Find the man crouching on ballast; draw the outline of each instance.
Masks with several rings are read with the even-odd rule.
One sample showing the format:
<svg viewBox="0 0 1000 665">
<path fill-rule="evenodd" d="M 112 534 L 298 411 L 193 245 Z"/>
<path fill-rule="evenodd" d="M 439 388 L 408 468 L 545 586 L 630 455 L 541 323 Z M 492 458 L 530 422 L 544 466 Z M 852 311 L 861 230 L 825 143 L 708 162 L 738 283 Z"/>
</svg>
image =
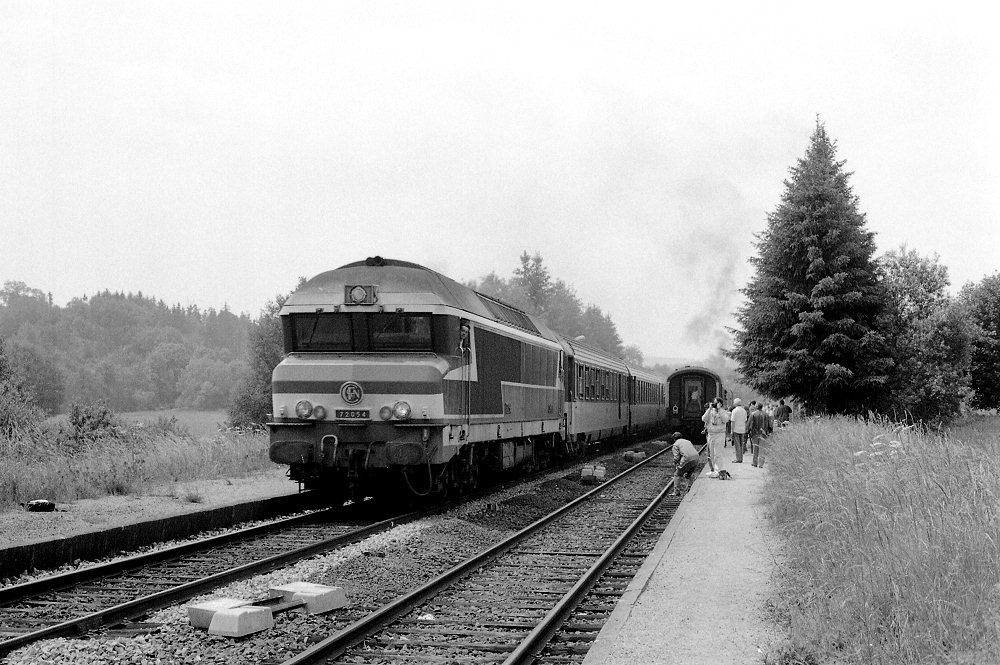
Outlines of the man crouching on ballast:
<svg viewBox="0 0 1000 665">
<path fill-rule="evenodd" d="M 691 442 L 683 437 L 680 432 L 674 432 L 669 438 L 673 444 L 672 449 L 674 461 L 674 483 L 672 496 L 681 496 L 681 481 L 683 477 L 686 481 L 685 491 L 690 488 L 691 480 L 700 459 L 699 454 Z"/>
</svg>

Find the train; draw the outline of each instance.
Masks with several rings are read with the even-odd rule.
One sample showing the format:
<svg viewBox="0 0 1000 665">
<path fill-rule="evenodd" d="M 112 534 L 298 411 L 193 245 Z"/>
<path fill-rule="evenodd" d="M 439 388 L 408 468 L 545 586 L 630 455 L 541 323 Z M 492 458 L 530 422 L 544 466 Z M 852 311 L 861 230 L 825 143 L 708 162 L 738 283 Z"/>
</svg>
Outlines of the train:
<svg viewBox="0 0 1000 665">
<path fill-rule="evenodd" d="M 585 342 L 553 332 L 541 319 L 422 266 L 400 260 L 372 257 L 323 273 L 304 283 L 284 301 L 279 312 L 285 354 L 272 373 L 272 413 L 268 423 L 270 460 L 289 467 L 289 477 L 305 489 L 323 491 L 336 500 L 391 494 L 412 497 L 443 497 L 472 490 L 488 477 L 507 472 L 525 472 L 581 454 L 596 443 L 625 440 L 665 431 L 668 426 L 667 382 L 652 371 L 627 363 Z"/>
<path fill-rule="evenodd" d="M 730 402 L 730 396 L 719 374 L 705 367 L 688 365 L 677 369 L 667 377 L 667 388 L 668 402 L 670 406 L 668 416 L 668 429 L 672 432 L 679 432 L 686 438 L 697 443 L 704 441 L 706 437 L 702 433 L 705 424 L 701 420 L 708 403 L 720 397 L 728 407 Z"/>
</svg>

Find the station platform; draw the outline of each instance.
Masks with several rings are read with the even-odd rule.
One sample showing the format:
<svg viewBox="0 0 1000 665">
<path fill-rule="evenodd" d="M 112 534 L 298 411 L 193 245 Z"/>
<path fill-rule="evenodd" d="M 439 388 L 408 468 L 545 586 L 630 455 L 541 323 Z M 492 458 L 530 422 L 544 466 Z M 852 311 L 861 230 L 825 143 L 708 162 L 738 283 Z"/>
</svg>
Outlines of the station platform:
<svg viewBox="0 0 1000 665">
<path fill-rule="evenodd" d="M 732 463 L 730 448 L 723 452 L 722 467 L 729 471 L 733 479 L 721 481 L 706 476 L 703 468 L 654 549 L 633 580 L 584 660 L 584 665 L 660 664 L 665 665 L 761 665 L 765 656 L 788 638 L 784 629 L 777 626 L 764 608 L 773 594 L 771 575 L 780 563 L 776 538 L 771 533 L 760 503 L 769 469 L 752 467 L 747 458 L 743 464 Z"/>
</svg>

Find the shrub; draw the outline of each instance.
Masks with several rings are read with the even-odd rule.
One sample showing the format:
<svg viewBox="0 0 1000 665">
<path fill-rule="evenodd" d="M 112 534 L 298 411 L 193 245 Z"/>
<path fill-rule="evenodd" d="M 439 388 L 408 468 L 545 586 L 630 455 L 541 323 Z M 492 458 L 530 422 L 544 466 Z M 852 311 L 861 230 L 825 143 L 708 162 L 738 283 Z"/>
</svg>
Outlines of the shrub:
<svg viewBox="0 0 1000 665">
<path fill-rule="evenodd" d="M 98 402 L 82 406 L 76 403 L 72 404 L 65 423 L 60 423 L 56 436 L 57 443 L 72 452 L 77 452 L 97 440 L 106 437 L 114 438 L 121 433 L 120 425 L 111 409 L 103 402 Z"/>
</svg>

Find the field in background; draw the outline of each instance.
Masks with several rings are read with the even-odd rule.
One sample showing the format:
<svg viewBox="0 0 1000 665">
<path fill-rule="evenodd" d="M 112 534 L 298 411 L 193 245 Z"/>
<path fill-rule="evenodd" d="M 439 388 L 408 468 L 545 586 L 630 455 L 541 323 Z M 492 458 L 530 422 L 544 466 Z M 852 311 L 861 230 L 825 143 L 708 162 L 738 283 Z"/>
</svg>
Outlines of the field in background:
<svg viewBox="0 0 1000 665">
<path fill-rule="evenodd" d="M 216 434 L 219 430 L 225 428 L 228 416 L 224 410 L 208 411 L 195 411 L 184 409 L 167 409 L 163 410 L 128 412 L 118 413 L 119 417 L 130 422 L 149 424 L 154 424 L 162 418 L 176 418 L 178 423 L 193 436 L 207 436 Z"/>
<path fill-rule="evenodd" d="M 885 422 L 869 423 L 843 418 L 800 421 L 773 436 L 767 459 L 770 470 L 765 500 L 780 537 L 785 565 L 779 566 L 778 615 L 790 623 L 793 643 L 778 662 L 857 663 L 1000 663 L 1000 436 L 1000 416 L 975 416 L 958 423 L 945 434 L 926 433 Z"/>
<path fill-rule="evenodd" d="M 265 431 L 219 430 L 219 425 L 226 420 L 223 411 L 200 412 L 177 410 L 115 414 L 116 428 L 78 441 L 60 439 L 56 434 L 61 424 L 65 426 L 66 416 L 51 417 L 41 429 L 21 433 L 10 439 L 0 438 L 0 510 L 12 509 L 25 502 L 42 498 L 60 502 L 111 495 L 143 494 L 155 487 L 183 481 L 244 477 L 278 468 L 268 458 L 268 436 Z"/>
</svg>

